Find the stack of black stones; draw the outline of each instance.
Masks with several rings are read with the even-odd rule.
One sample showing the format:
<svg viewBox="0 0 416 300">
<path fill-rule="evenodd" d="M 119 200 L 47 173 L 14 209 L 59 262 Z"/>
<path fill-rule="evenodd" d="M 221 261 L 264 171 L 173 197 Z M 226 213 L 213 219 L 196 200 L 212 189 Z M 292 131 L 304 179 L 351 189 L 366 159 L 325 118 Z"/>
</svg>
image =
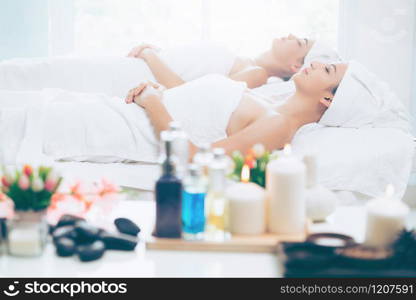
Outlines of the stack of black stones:
<svg viewBox="0 0 416 300">
<path fill-rule="evenodd" d="M 78 255 L 79 259 L 84 262 L 97 260 L 102 257 L 107 250 L 135 251 L 138 241 L 138 236 L 140 229 L 134 222 L 126 218 L 117 218 L 114 222 L 118 232 L 114 233 L 107 232 L 107 231 L 89 224 L 85 219 L 70 215 L 63 215 L 55 226 L 50 228 L 50 232 L 55 246 L 57 255 L 63 257 Z"/>
</svg>

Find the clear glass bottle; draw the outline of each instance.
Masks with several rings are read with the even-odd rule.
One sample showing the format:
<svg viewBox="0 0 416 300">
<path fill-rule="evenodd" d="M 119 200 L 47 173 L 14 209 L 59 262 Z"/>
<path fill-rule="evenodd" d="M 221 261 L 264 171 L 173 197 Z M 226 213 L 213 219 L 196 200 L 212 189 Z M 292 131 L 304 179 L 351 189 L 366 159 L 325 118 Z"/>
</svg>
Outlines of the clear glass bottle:
<svg viewBox="0 0 416 300">
<path fill-rule="evenodd" d="M 204 176 L 207 181 L 209 176 L 209 171 L 210 165 L 213 159 L 213 154 L 211 150 L 211 145 L 208 143 L 204 143 L 206 144 L 201 144 L 198 149 L 197 154 L 196 152 L 193 159 L 193 163 L 194 163 L 201 167 L 203 176 Z"/>
<path fill-rule="evenodd" d="M 161 132 L 161 138 L 163 141 L 165 150 L 164 159 L 162 165 L 162 174 L 156 183 L 155 189 L 156 203 L 156 220 L 155 229 L 153 234 L 157 237 L 170 238 L 180 238 L 182 233 L 182 223 L 181 219 L 182 205 L 182 182 L 175 174 L 175 167 L 172 158 L 172 136 L 165 132 Z"/>
<path fill-rule="evenodd" d="M 182 130 L 180 122 L 173 121 L 169 123 L 169 133 L 171 134 L 173 141 L 173 149 L 172 153 L 176 158 L 176 164 L 175 168 L 177 176 L 182 179 L 186 176 L 187 168 L 188 170 L 189 152 L 189 142 L 188 135 Z"/>
<path fill-rule="evenodd" d="M 209 171 L 209 182 L 208 191 L 206 199 L 207 205 L 207 209 L 206 214 L 207 214 L 206 237 L 209 240 L 222 241 L 230 238 L 229 227 L 229 205 L 225 195 L 227 161 L 224 149 L 220 148 L 215 148 L 213 151 L 213 159 Z"/>
<path fill-rule="evenodd" d="M 185 178 L 182 202 L 182 217 L 183 237 L 188 240 L 198 240 L 203 239 L 205 227 L 205 201 L 207 190 L 207 185 L 202 175 L 202 169 L 197 164 L 190 164 L 187 177 Z"/>
</svg>

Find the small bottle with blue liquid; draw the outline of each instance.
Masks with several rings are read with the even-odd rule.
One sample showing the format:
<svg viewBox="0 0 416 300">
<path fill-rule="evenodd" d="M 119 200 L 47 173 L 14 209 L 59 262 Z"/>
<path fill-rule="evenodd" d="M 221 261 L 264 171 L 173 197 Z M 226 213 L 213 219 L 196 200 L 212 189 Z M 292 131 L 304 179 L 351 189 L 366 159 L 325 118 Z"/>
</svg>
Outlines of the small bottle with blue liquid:
<svg viewBox="0 0 416 300">
<path fill-rule="evenodd" d="M 202 168 L 196 164 L 189 164 L 188 175 L 185 179 L 182 201 L 182 220 L 183 238 L 187 240 L 200 240 L 204 238 L 205 222 L 205 199 L 207 191 L 207 184 L 202 175 Z"/>
</svg>

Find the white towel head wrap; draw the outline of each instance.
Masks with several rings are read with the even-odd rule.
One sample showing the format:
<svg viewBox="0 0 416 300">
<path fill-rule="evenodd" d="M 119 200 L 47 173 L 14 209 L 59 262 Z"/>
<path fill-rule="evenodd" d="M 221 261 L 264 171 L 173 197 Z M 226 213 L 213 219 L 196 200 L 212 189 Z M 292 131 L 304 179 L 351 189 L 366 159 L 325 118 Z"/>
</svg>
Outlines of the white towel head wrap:
<svg viewBox="0 0 416 300">
<path fill-rule="evenodd" d="M 304 67 L 309 67 L 311 62 L 316 61 L 318 61 L 324 63 L 332 63 L 341 61 L 341 59 L 338 53 L 332 48 L 325 43 L 319 40 L 316 40 L 306 56 L 305 55 L 304 64 L 303 68 Z"/>
<path fill-rule="evenodd" d="M 328 126 L 357 128 L 364 127 L 384 127 L 401 129 L 406 132 L 410 132 L 408 117 L 401 102 L 385 82 L 383 82 L 359 63 L 355 61 L 350 61 L 347 69 L 330 106 L 323 115 L 318 123 Z"/>
</svg>

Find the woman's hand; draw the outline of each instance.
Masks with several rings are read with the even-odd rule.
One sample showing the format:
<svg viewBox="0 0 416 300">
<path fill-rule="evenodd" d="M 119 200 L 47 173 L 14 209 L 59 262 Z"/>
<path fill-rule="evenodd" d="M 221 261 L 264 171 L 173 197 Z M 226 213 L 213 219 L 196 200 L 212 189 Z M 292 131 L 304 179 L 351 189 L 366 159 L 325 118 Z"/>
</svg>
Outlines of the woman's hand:
<svg viewBox="0 0 416 300">
<path fill-rule="evenodd" d="M 159 84 L 148 81 L 142 83 L 137 87 L 130 90 L 125 100 L 126 103 L 129 104 L 134 102 L 135 103 L 143 108 L 146 108 L 146 106 L 154 101 L 160 101 L 163 95 L 163 87 Z"/>
<path fill-rule="evenodd" d="M 145 54 L 150 51 L 156 51 L 160 50 L 159 48 L 151 44 L 143 43 L 142 44 L 136 47 L 135 47 L 129 52 L 128 57 L 140 58 L 143 59 Z"/>
</svg>

